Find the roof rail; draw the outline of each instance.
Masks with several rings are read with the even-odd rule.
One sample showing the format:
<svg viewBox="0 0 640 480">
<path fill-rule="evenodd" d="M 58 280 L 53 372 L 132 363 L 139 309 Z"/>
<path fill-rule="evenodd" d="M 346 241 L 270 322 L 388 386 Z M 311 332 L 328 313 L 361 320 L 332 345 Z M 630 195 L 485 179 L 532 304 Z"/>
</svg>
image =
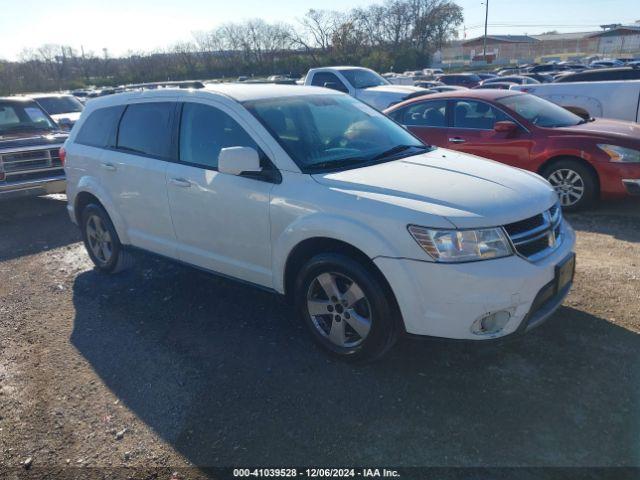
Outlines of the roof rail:
<svg viewBox="0 0 640 480">
<path fill-rule="evenodd" d="M 143 83 L 126 85 L 125 88 L 130 88 L 134 89 L 136 88 L 147 89 L 168 88 L 172 88 L 170 87 L 185 89 L 189 88 L 198 89 L 205 88 L 205 85 L 202 81 L 196 80 L 194 81 L 176 81 L 154 82 Z"/>
</svg>

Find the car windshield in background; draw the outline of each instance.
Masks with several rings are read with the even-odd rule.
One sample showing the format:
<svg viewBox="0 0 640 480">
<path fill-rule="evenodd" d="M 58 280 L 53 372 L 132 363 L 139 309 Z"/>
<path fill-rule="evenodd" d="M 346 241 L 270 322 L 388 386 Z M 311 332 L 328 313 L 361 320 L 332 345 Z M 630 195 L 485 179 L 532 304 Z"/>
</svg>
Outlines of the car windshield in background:
<svg viewBox="0 0 640 480">
<path fill-rule="evenodd" d="M 511 95 L 496 100 L 501 104 L 515 112 L 537 126 L 549 128 L 564 127 L 577 125 L 585 122 L 580 117 L 553 103 L 532 95 Z"/>
<path fill-rule="evenodd" d="M 348 81 L 353 87 L 357 89 L 374 87 L 384 85 L 389 85 L 388 81 L 378 74 L 372 71 L 361 69 L 344 69 L 339 71 Z"/>
<path fill-rule="evenodd" d="M 304 173 L 341 170 L 374 164 L 416 154 L 428 148 L 411 134 L 381 113 L 359 101 L 345 95 L 310 95 L 274 99 L 258 100 L 244 103 L 245 107 L 267 128 Z"/>
<path fill-rule="evenodd" d="M 66 113 L 79 112 L 83 111 L 83 106 L 81 102 L 72 96 L 52 96 L 50 97 L 39 97 L 35 99 L 50 115 L 54 115 Z"/>
<path fill-rule="evenodd" d="M 4 135 L 28 131 L 35 131 L 40 130 L 53 131 L 58 129 L 56 126 L 35 102 L 0 102 L 0 135 Z"/>
</svg>

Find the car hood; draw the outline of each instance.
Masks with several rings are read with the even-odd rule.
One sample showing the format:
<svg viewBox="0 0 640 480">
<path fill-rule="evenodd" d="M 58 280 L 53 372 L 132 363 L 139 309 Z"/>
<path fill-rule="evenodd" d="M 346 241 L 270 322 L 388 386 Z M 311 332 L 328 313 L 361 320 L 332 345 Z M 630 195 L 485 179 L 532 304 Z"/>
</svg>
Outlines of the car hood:
<svg viewBox="0 0 640 480">
<path fill-rule="evenodd" d="M 331 188 L 355 195 L 359 198 L 388 203 L 426 214 L 444 217 L 457 228 L 471 228 L 503 225 L 531 217 L 548 209 L 557 201 L 557 195 L 550 185 L 536 174 L 471 155 L 438 148 L 426 153 L 372 166 L 332 173 L 312 175 L 316 181 Z M 424 224 L 430 226 L 426 217 Z"/>
<path fill-rule="evenodd" d="M 67 120 L 72 123 L 74 123 L 79 119 L 82 112 L 67 112 L 69 113 L 64 113 L 51 115 L 51 116 L 56 122 L 60 122 L 62 120 Z"/>
<path fill-rule="evenodd" d="M 582 124 L 569 127 L 563 127 L 556 130 L 579 135 L 592 136 L 613 141 L 617 140 L 634 143 L 637 149 L 640 144 L 640 124 L 620 120 L 602 119 L 598 118 L 593 121 Z"/>
<path fill-rule="evenodd" d="M 63 144 L 69 135 L 58 132 L 43 134 L 39 134 L 32 132 L 22 132 L 20 133 L 13 133 L 10 135 L 0 136 L 0 152 L 13 149 L 22 148 L 46 146 L 50 145 L 54 146 Z"/>
<path fill-rule="evenodd" d="M 423 92 L 427 95 L 430 91 L 421 87 L 398 85 L 382 85 L 384 86 L 371 87 L 363 89 L 356 90 L 356 97 L 361 100 L 379 110 L 382 110 L 392 105 L 400 102 L 411 97 L 418 96 Z"/>
<path fill-rule="evenodd" d="M 380 85 L 382 86 L 371 87 L 363 89 L 357 89 L 362 92 L 383 93 L 395 93 L 399 95 L 409 95 L 416 92 L 425 91 L 426 89 L 419 87 L 404 85 Z"/>
</svg>

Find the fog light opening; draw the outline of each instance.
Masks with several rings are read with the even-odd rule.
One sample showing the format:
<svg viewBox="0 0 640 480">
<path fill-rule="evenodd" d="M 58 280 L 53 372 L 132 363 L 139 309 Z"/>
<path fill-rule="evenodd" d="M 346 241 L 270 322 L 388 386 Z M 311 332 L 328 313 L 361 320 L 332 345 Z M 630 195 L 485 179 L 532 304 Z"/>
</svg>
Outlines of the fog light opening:
<svg viewBox="0 0 640 480">
<path fill-rule="evenodd" d="M 506 325 L 510 319 L 511 315 L 510 311 L 499 311 L 486 314 L 475 321 L 472 327 L 472 332 L 477 335 L 491 335 L 499 333 Z"/>
</svg>

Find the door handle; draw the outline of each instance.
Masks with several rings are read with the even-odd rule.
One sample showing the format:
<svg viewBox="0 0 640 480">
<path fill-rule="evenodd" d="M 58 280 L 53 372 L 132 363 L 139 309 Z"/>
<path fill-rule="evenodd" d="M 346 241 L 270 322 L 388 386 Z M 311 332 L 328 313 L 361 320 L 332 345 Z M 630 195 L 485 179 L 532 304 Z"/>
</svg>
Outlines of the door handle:
<svg viewBox="0 0 640 480">
<path fill-rule="evenodd" d="M 117 169 L 118 168 L 114 165 L 110 163 L 102 163 L 101 165 L 103 169 L 110 171 L 116 171 Z"/>
<path fill-rule="evenodd" d="M 183 178 L 170 178 L 170 183 L 175 186 L 183 188 L 187 188 L 191 187 L 191 182 Z"/>
<path fill-rule="evenodd" d="M 460 144 L 461 143 L 465 143 L 466 141 L 465 139 L 458 137 L 453 137 L 448 139 L 449 142 L 454 143 Z"/>
</svg>

